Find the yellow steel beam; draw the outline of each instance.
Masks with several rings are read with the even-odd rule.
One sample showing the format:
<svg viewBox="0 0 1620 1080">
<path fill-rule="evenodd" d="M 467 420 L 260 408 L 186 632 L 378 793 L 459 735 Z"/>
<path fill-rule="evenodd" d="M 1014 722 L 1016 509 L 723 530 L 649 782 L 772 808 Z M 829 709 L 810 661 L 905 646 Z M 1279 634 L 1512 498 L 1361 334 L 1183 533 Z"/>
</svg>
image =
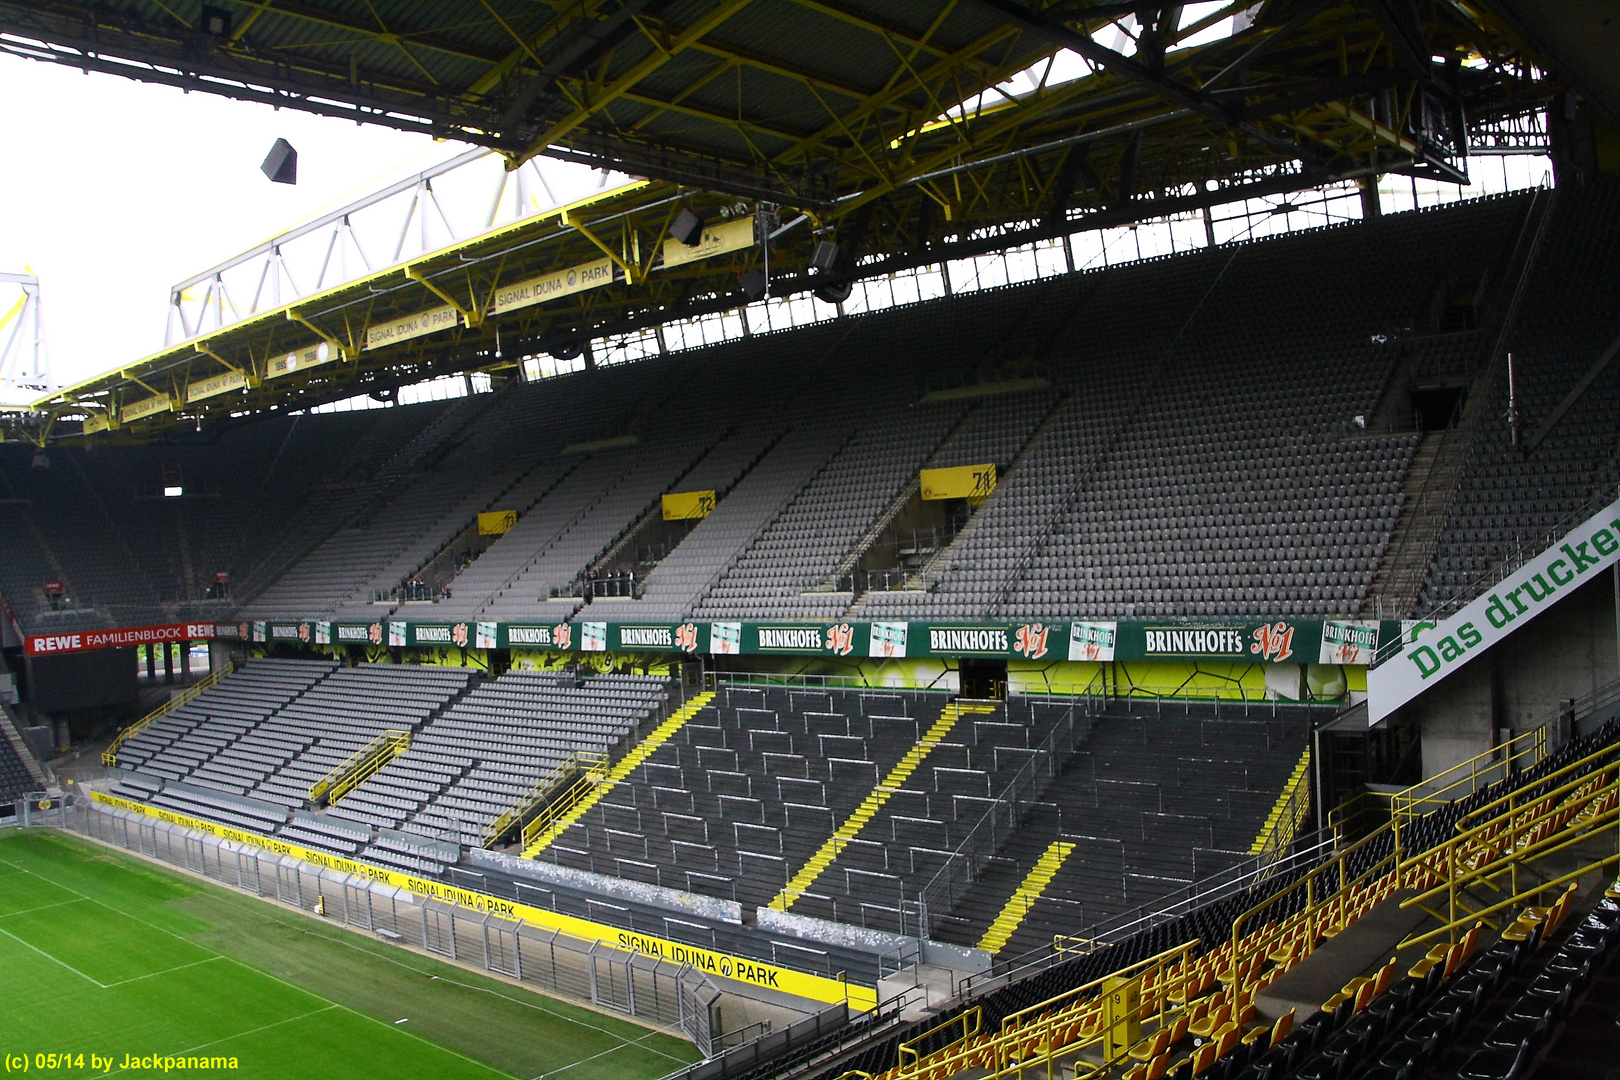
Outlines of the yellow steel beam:
<svg viewBox="0 0 1620 1080">
<path fill-rule="evenodd" d="M 310 24 L 352 33 L 378 43 L 399 46 L 402 42 L 423 47 L 438 53 L 488 64 L 500 62 L 501 57 L 479 52 L 466 45 L 449 41 L 436 35 L 430 30 L 415 30 L 402 33 L 394 33 L 368 25 L 362 20 L 345 18 L 327 9 L 317 9 L 283 0 L 273 3 L 267 2 L 257 4 L 238 32 L 234 33 L 230 40 L 233 45 L 240 45 L 240 39 L 248 27 L 263 15 L 272 13 Z M 299 43 L 289 42 L 279 47 L 297 47 Z"/>
<path fill-rule="evenodd" d="M 795 66 L 787 61 L 771 58 L 731 45 L 718 45 L 705 41 L 699 41 L 690 46 L 692 51 L 705 53 L 800 83 L 808 84 L 857 100 L 864 98 L 872 91 L 836 80 L 826 74 Z M 670 35 L 675 36 L 680 32 L 678 28 L 665 24 Z M 660 25 L 653 20 L 645 20 L 650 25 Z"/>
<path fill-rule="evenodd" d="M 971 129 L 972 138 L 982 144 L 1012 130 L 1026 122 L 1079 95 L 1090 88 L 1084 85 L 1087 80 L 1077 80 L 1053 89 L 1038 98 L 1030 100 L 1018 109 L 993 115 L 988 126 Z M 902 171 L 884 178 L 877 184 L 841 203 L 838 210 L 843 215 L 882 196 L 909 180 L 961 159 L 963 152 L 962 145 L 952 144 L 934 152 L 920 160 L 912 159 Z"/>
<path fill-rule="evenodd" d="M 479 310 L 475 300 L 471 309 L 464 305 L 454 296 L 424 276 L 413 265 L 406 265 L 403 272 L 407 278 L 422 285 L 458 311 L 469 328 L 480 325 L 483 320 L 483 313 Z"/>
<path fill-rule="evenodd" d="M 671 41 L 665 49 L 653 51 L 597 93 L 585 99 L 571 115 L 555 123 L 533 140 L 527 149 L 508 158 L 507 168 L 513 170 L 578 128 L 607 105 L 747 5 L 751 0 L 726 0 Z"/>
<path fill-rule="evenodd" d="M 357 350 L 345 345 L 327 331 L 310 321 L 300 312 L 295 308 L 289 307 L 286 311 L 286 319 L 301 324 L 314 333 L 332 348 L 337 351 L 337 360 L 353 360 L 357 354 Z"/>
<path fill-rule="evenodd" d="M 854 109 L 842 115 L 822 101 L 832 119 L 831 123 L 778 154 L 773 161 L 783 163 L 808 154 L 829 139 L 843 133 L 866 153 L 865 144 L 855 130 L 862 122 L 918 88 L 917 83 L 899 78 L 905 69 L 900 67 L 881 91 L 868 96 Z M 1013 27 L 1003 26 L 955 52 L 944 54 L 939 62 L 923 70 L 921 77 L 945 81 L 959 72 L 977 68 L 978 81 L 990 86 L 1016 72 L 1011 66 L 993 69 L 987 74 L 977 59 L 985 50 L 1017 33 Z"/>
<path fill-rule="evenodd" d="M 194 348 L 197 353 L 208 356 L 236 374 L 241 374 L 251 379 L 251 374 L 243 371 L 240 367 L 214 352 L 207 341 L 199 341 L 194 343 Z"/>
<path fill-rule="evenodd" d="M 17 299 L 16 301 L 4 316 L 0 316 L 0 329 L 5 326 L 20 313 L 27 300 L 26 294 Z"/>
<path fill-rule="evenodd" d="M 591 0 L 578 4 L 572 19 L 558 17 L 548 24 L 529 41 L 520 41 L 520 47 L 491 65 L 489 69 L 469 85 L 467 92 L 470 96 L 479 97 L 486 95 L 512 73 L 525 57 L 535 58 L 538 50 L 558 37 L 565 28 L 585 19 L 592 18 L 602 6 L 601 0 Z"/>
<path fill-rule="evenodd" d="M 498 11 L 488 0 L 479 1 L 499 26 L 511 37 L 517 42 L 522 53 L 526 54 L 537 66 L 544 68 L 545 64 L 543 60 L 529 43 Z"/>
<path fill-rule="evenodd" d="M 879 22 L 863 14 L 844 9 L 824 0 L 792 0 L 800 6 L 846 23 L 889 40 L 898 42 L 932 54 L 942 59 L 947 59 L 951 56 L 950 50 L 909 33 L 896 26 Z M 984 71 L 990 70 L 991 65 L 984 63 Z"/>
<path fill-rule="evenodd" d="M 634 263 L 629 261 L 620 253 L 615 251 L 598 237 L 576 216 L 566 213 L 562 216 L 563 222 L 576 230 L 598 248 L 611 260 L 625 272 L 627 283 L 635 285 L 639 276 L 639 267 Z"/>
<path fill-rule="evenodd" d="M 804 133 L 778 128 L 757 120 L 729 116 L 686 104 L 680 99 L 662 99 L 643 92 L 628 90 L 618 95 L 621 99 L 645 105 L 655 110 L 652 114 L 637 121 L 633 129 L 641 129 L 661 112 L 668 111 L 743 131 L 753 131 L 771 138 L 796 142 L 804 137 Z M 698 87 L 692 87 L 682 93 L 683 97 Z M 715 76 L 721 74 L 728 67 L 723 67 Z"/>
</svg>

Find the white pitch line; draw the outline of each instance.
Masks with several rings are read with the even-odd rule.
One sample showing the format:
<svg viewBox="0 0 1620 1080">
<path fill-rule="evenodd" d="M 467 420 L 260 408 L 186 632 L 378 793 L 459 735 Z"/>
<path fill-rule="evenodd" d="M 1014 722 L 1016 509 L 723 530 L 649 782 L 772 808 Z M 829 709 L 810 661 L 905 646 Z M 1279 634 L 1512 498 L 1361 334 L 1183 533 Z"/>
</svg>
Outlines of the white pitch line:
<svg viewBox="0 0 1620 1080">
<path fill-rule="evenodd" d="M 221 955 L 214 955 L 198 961 L 134 977 L 110 984 L 106 984 L 106 988 L 113 988 L 178 971 L 223 959 Z"/>
<path fill-rule="evenodd" d="M 287 1024 L 292 1023 L 335 1009 L 343 1008 L 336 1004 L 329 1004 L 321 1008 L 281 1020 L 269 1023 L 256 1028 L 234 1034 L 181 1051 L 172 1056 L 186 1056 L 193 1055 L 200 1051 L 237 1039 L 252 1035 Z M 120 1068 L 102 1075 L 117 1075 L 128 1070 Z"/>
<path fill-rule="evenodd" d="M 70 971 L 100 988 L 106 989 L 106 985 L 101 983 L 51 954 L 0 927 L 0 933 Z"/>
<path fill-rule="evenodd" d="M 74 899 L 6 913 L 0 914 L 1 919 L 47 910 L 58 907 L 86 902 L 83 897 L 78 897 Z"/>
</svg>

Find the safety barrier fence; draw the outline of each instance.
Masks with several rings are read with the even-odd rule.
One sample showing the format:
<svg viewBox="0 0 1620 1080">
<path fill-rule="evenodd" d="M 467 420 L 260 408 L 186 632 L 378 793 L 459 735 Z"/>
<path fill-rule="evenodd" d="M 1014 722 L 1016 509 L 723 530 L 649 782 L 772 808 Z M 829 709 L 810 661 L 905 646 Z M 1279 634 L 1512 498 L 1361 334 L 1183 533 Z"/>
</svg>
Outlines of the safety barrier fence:
<svg viewBox="0 0 1620 1080">
<path fill-rule="evenodd" d="M 1071 702 L 1048 736 L 1011 779 L 993 803 L 967 833 L 932 879 L 919 892 L 915 909 L 901 911 L 902 919 L 914 914 L 916 926 L 901 925 L 903 934 L 928 938 L 931 928 L 929 912 L 948 913 L 979 878 L 980 871 L 1016 832 L 1028 807 L 1039 799 L 1061 771 L 1065 763 L 1090 732 L 1093 715 L 1088 707 Z"/>
<path fill-rule="evenodd" d="M 727 1035 L 729 1048 L 709 1059 L 670 1073 L 662 1080 L 720 1080 L 753 1072 L 763 1064 L 810 1045 L 832 1040 L 834 1034 L 843 1034 L 855 1038 L 864 1038 L 874 1030 L 874 1021 L 891 1021 L 898 1010 L 883 1007 L 853 1022 L 847 1003 L 839 1003 L 777 1031 L 767 1019 L 749 1027 L 759 1033 L 731 1046 L 728 1040 L 741 1037 L 740 1032 Z"/>
<path fill-rule="evenodd" d="M 539 812 L 522 827 L 522 843 L 525 850 L 583 802 L 586 797 L 606 779 L 609 763 L 606 755 L 590 755 L 593 759 L 578 770 L 569 786 L 550 796 L 550 802 L 542 807 Z M 538 801 L 545 802 L 545 796 Z"/>
<path fill-rule="evenodd" d="M 724 992 L 693 966 L 638 952 L 627 952 L 507 918 L 426 898 L 361 875 L 324 867 L 79 798 L 66 800 L 31 795 L 22 807 L 24 825 L 63 827 L 102 843 L 154 859 L 257 897 L 278 901 L 337 923 L 510 979 L 554 995 L 623 1013 L 646 1023 L 683 1033 L 708 1057 L 722 1050 L 727 1008 Z"/>
<path fill-rule="evenodd" d="M 165 703 L 120 732 L 102 754 L 102 764 L 111 767 L 117 765 L 117 752 L 128 740 L 167 713 L 191 701 L 208 689 L 213 687 L 234 671 L 234 663 L 228 662 L 197 682 L 175 694 Z"/>
</svg>

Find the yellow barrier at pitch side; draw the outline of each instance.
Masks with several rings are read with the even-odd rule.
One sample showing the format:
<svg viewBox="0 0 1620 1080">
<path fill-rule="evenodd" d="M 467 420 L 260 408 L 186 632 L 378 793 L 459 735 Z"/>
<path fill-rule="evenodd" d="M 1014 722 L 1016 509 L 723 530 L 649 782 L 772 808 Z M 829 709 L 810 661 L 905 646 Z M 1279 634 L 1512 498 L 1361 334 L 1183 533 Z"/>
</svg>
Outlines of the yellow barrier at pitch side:
<svg viewBox="0 0 1620 1080">
<path fill-rule="evenodd" d="M 640 953 L 690 965 L 707 974 L 743 982 L 826 1003 L 848 1002 L 851 1008 L 865 1011 L 875 1008 L 877 997 L 875 989 L 767 964 L 754 959 L 683 944 L 566 915 L 375 866 L 99 792 L 91 792 L 93 801 L 246 845 L 341 872 L 359 875 L 426 898 L 432 898 L 483 914 L 487 913 L 562 933 L 586 942 L 594 941 L 625 952 Z"/>
</svg>

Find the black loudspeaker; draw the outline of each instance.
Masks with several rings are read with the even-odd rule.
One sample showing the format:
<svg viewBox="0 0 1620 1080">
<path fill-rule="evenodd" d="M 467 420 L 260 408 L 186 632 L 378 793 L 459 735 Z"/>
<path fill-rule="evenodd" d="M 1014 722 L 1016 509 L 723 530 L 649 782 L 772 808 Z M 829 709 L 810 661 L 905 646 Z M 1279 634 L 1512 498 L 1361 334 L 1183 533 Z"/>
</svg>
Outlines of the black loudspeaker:
<svg viewBox="0 0 1620 1080">
<path fill-rule="evenodd" d="M 672 238 L 689 247 L 698 246 L 701 242 L 704 224 L 703 219 L 691 210 L 684 207 L 671 224 L 669 232 Z"/>
<path fill-rule="evenodd" d="M 812 255 L 811 266 L 818 271 L 826 272 L 832 269 L 837 259 L 839 249 L 837 243 L 827 240 L 822 240 L 817 242 Z"/>
<path fill-rule="evenodd" d="M 220 38 L 228 36 L 231 32 L 233 23 L 231 12 L 215 7 L 203 6 L 197 26 L 203 33 L 213 37 Z"/>
<path fill-rule="evenodd" d="M 552 347 L 549 351 L 552 357 L 561 361 L 571 361 L 582 355 L 584 344 L 582 340 L 575 340 Z"/>
<path fill-rule="evenodd" d="M 278 138 L 261 166 L 261 170 L 272 182 L 292 185 L 296 184 L 297 162 L 297 151 L 284 139 Z"/>
<path fill-rule="evenodd" d="M 768 280 L 763 270 L 756 268 L 747 271 L 740 275 L 740 281 L 744 292 L 750 301 L 757 301 L 766 295 L 768 288 Z"/>
<path fill-rule="evenodd" d="M 813 291 L 813 295 L 818 299 L 832 305 L 840 304 L 847 300 L 852 291 L 852 284 L 848 281 L 832 281 L 816 286 Z"/>
</svg>

